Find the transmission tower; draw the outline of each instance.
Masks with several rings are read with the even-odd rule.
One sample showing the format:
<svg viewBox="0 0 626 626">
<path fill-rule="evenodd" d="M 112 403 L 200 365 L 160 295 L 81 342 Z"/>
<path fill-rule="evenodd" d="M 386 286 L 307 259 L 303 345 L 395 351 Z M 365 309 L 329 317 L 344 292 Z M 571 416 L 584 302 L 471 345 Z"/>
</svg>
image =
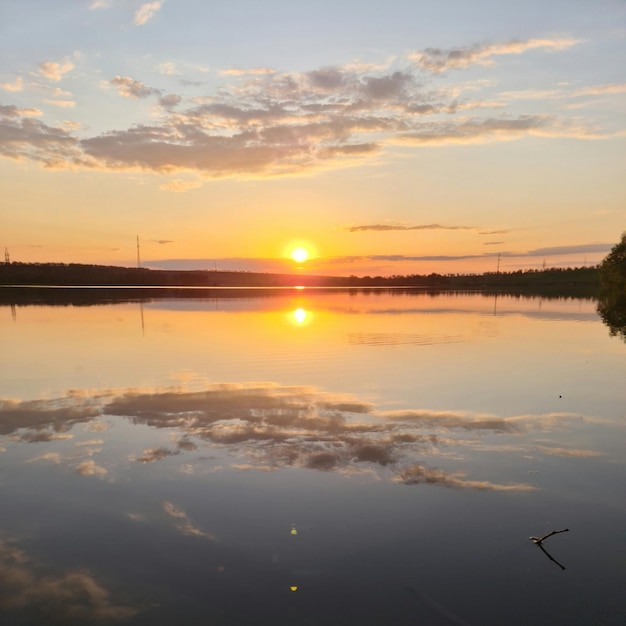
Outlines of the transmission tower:
<svg viewBox="0 0 626 626">
<path fill-rule="evenodd" d="M 11 263 L 10 258 L 8 247 L 5 247 L 5 262 L 7 265 Z"/>
</svg>

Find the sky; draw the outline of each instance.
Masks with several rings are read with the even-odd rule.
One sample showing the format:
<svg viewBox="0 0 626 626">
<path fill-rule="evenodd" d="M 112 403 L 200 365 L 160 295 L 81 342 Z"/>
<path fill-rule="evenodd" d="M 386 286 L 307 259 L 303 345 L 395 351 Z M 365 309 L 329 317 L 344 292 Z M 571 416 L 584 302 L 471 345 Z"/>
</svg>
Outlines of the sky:
<svg viewBox="0 0 626 626">
<path fill-rule="evenodd" d="M 381 275 L 476 272 L 593 265 L 604 257 L 626 228 L 626 5 L 623 0 L 529 0 L 523 3 L 488 0 L 357 0 L 231 0 L 227 3 L 202 0 L 2 0 L 0 7 L 0 238 L 11 261 L 136 265 L 138 247 L 142 266 L 157 268 L 280 271 L 326 275 Z M 294 261 L 292 251 L 299 246 L 309 257 Z"/>
</svg>

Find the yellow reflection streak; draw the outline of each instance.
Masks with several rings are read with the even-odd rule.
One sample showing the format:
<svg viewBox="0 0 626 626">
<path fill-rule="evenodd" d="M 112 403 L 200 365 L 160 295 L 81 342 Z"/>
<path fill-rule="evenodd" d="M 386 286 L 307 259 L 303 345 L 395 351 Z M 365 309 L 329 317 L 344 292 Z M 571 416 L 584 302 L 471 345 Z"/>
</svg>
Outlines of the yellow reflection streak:
<svg viewBox="0 0 626 626">
<path fill-rule="evenodd" d="M 302 327 L 310 324 L 313 318 L 313 313 L 299 306 L 298 308 L 288 313 L 288 319 L 293 326 Z"/>
</svg>

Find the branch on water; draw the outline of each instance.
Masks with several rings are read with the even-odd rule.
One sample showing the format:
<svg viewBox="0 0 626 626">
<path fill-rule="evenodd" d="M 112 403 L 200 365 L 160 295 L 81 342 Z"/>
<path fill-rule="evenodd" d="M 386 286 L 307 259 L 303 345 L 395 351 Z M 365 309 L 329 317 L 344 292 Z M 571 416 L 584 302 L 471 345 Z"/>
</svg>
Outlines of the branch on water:
<svg viewBox="0 0 626 626">
<path fill-rule="evenodd" d="M 546 539 L 550 537 L 555 534 L 566 532 L 570 530 L 567 528 L 559 530 L 554 530 L 547 534 L 539 538 L 535 537 L 530 537 L 528 538 L 536 544 L 539 545 Z"/>
</svg>

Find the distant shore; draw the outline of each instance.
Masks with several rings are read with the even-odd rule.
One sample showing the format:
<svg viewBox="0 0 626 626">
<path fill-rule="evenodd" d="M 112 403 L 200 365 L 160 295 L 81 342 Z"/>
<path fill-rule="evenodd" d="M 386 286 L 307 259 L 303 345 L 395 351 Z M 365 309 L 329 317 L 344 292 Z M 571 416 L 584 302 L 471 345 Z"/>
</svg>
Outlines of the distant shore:
<svg viewBox="0 0 626 626">
<path fill-rule="evenodd" d="M 349 276 L 345 277 L 202 270 L 163 270 L 80 264 L 42 263 L 19 263 L 13 262 L 0 265 L 0 286 L 67 287 L 96 287 L 207 288 L 278 288 L 302 286 L 323 288 L 416 287 L 447 290 L 465 289 L 495 291 L 556 291 L 566 294 L 596 296 L 599 285 L 599 271 L 597 267 L 559 268 L 477 274 L 441 274 L 389 276 Z"/>
</svg>

